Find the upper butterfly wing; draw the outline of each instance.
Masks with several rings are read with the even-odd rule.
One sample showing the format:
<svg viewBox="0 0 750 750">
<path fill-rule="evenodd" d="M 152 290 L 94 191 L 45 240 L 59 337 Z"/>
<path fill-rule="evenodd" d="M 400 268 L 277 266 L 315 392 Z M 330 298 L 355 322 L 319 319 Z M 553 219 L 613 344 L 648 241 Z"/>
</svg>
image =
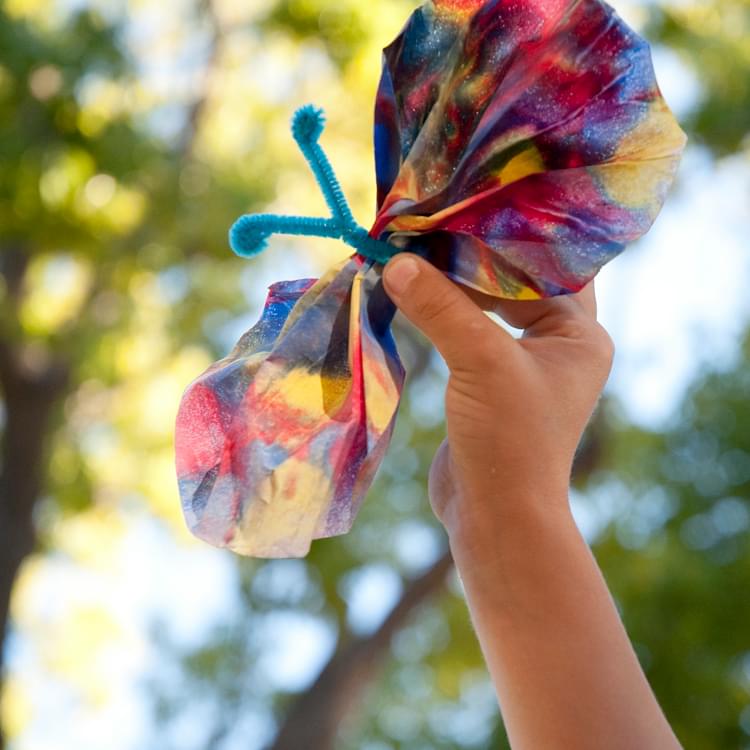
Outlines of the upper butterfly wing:
<svg viewBox="0 0 750 750">
<path fill-rule="evenodd" d="M 380 207 L 371 235 L 423 253 L 458 280 L 497 296 L 534 297 L 578 290 L 606 262 L 648 229 L 657 214 L 674 175 L 685 138 L 658 90 L 647 43 L 624 24 L 609 6 L 596 0 L 559 3 L 497 0 L 464 8 L 460 15 L 446 2 L 427 5 L 387 50 L 378 99 L 394 110 L 383 119 L 376 115 L 376 130 L 390 125 L 389 136 L 376 138 Z M 434 29 L 443 29 L 435 38 L 446 39 L 451 28 L 454 42 L 435 59 L 430 56 Z M 394 154 L 382 147 L 398 136 L 401 144 L 400 164 L 392 180 Z"/>
</svg>

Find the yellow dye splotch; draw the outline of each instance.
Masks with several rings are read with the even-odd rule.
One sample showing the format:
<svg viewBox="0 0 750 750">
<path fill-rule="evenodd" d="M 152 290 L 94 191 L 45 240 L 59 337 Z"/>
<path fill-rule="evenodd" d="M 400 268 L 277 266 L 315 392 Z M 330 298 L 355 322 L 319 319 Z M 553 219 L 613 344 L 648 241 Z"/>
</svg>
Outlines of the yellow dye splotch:
<svg viewBox="0 0 750 750">
<path fill-rule="evenodd" d="M 539 173 L 545 171 L 545 166 L 542 158 L 538 150 L 533 144 L 529 143 L 528 147 L 508 161 L 501 170 L 498 175 L 498 180 L 500 184 L 507 185 L 523 178 L 529 175 Z"/>
<path fill-rule="evenodd" d="M 602 189 L 609 198 L 620 206 L 631 209 L 640 208 L 648 210 L 653 217 L 658 213 L 661 203 L 660 187 L 670 184 L 678 163 L 675 158 L 668 156 L 662 158 L 641 162 L 612 163 L 590 168 Z"/>
<path fill-rule="evenodd" d="M 645 117 L 621 139 L 616 153 L 610 161 L 589 169 L 609 198 L 626 208 L 645 208 L 653 218 L 659 211 L 665 187 L 671 183 L 687 138 L 664 101 L 660 99 L 651 103 Z"/>
<path fill-rule="evenodd" d="M 278 371 L 274 372 L 263 367 L 258 374 L 256 382 L 256 389 L 267 400 L 284 402 L 289 409 L 307 415 L 312 419 L 324 415 L 334 415 L 343 405 L 350 391 L 351 380 L 348 372 L 339 376 L 322 374 L 318 372 L 310 372 L 301 368 L 295 368 L 285 373 L 280 377 Z"/>
<path fill-rule="evenodd" d="M 451 17 L 459 20 L 473 13 L 484 4 L 485 0 L 434 0 L 434 4 L 441 14 L 441 15 Z"/>
<path fill-rule="evenodd" d="M 660 99 L 651 103 L 646 116 L 641 119 L 635 127 L 622 137 L 612 162 L 625 161 L 629 159 L 636 159 L 640 160 L 670 157 L 677 160 L 686 144 L 687 138 L 664 100 Z"/>
<path fill-rule="evenodd" d="M 515 299 L 522 300 L 532 300 L 541 299 L 541 295 L 537 292 L 531 288 L 527 286 L 521 286 L 517 294 L 516 293 Z"/>
<path fill-rule="evenodd" d="M 476 201 L 485 193 L 480 193 L 455 203 L 429 216 L 423 216 L 406 214 L 394 217 L 387 226 L 387 230 L 394 232 L 422 232 L 429 231 L 452 215 L 456 214 Z M 545 165 L 539 152 L 533 144 L 529 143 L 525 149 L 510 159 L 496 174 L 497 187 L 510 184 L 532 174 L 540 173 L 545 171 Z M 492 190 L 498 189 L 494 186 Z"/>
<path fill-rule="evenodd" d="M 371 359 L 364 374 L 365 394 L 366 394 L 368 427 L 381 434 L 388 426 L 393 416 L 399 401 L 399 394 L 386 363 L 379 359 Z"/>
<path fill-rule="evenodd" d="M 256 496 L 248 502 L 235 537 L 229 546 L 233 551 L 246 555 L 268 557 L 304 556 L 307 552 L 320 518 L 327 512 L 333 493 L 332 483 L 323 470 L 293 456 L 287 459 L 255 488 Z"/>
</svg>

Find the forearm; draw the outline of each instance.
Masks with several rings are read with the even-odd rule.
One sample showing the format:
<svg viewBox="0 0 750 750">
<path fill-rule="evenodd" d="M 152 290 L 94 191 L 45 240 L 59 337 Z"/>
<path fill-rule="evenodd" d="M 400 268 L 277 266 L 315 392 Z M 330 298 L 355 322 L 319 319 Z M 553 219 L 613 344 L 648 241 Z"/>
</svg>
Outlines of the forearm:
<svg viewBox="0 0 750 750">
<path fill-rule="evenodd" d="M 541 507 L 532 499 L 519 497 L 492 504 L 496 507 L 513 508 L 506 516 L 480 517 L 451 534 L 451 545 L 478 636 L 497 692 L 513 750 L 564 749 L 591 750 L 667 750 L 680 747 L 663 715 L 644 676 L 596 562 L 572 519 L 565 498 L 557 498 Z M 489 507 L 487 497 L 473 507 Z"/>
</svg>

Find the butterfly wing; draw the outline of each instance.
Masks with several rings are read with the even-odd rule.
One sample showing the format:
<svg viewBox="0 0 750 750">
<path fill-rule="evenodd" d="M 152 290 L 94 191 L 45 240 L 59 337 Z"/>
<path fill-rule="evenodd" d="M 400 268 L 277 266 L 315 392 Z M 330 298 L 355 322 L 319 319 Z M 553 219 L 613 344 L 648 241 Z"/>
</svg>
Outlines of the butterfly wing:
<svg viewBox="0 0 750 750">
<path fill-rule="evenodd" d="M 400 247 L 422 253 L 457 280 L 488 293 L 505 297 L 537 297 L 577 291 L 609 260 L 650 227 L 672 182 L 685 139 L 657 87 L 647 43 L 600 0 L 462 3 L 430 2 L 414 15 L 397 40 L 386 49 L 376 109 L 376 156 L 380 209 L 370 234 Z M 401 145 L 397 169 L 396 160 L 395 140 Z M 432 53 L 437 38 L 439 54 Z"/>
<path fill-rule="evenodd" d="M 177 417 L 176 438 L 177 470 L 184 514 L 193 533 L 212 544 L 258 557 L 290 557 L 306 555 L 312 539 L 348 532 L 385 451 L 392 430 L 404 375 L 389 329 L 394 309 L 372 264 L 354 256 L 330 270 L 322 279 L 276 283 L 272 288 L 260 322 L 240 339 L 233 352 L 193 382 L 184 394 Z"/>
</svg>

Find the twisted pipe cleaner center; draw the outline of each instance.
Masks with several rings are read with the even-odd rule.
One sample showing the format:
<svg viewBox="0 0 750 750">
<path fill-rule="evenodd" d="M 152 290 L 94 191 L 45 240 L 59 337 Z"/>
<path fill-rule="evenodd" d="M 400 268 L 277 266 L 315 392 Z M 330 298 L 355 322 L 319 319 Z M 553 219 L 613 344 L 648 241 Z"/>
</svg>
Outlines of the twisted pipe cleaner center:
<svg viewBox="0 0 750 750">
<path fill-rule="evenodd" d="M 250 258 L 265 249 L 269 237 L 274 234 L 338 238 L 355 249 L 359 255 L 384 265 L 400 248 L 370 237 L 368 231 L 356 222 L 329 160 L 318 142 L 325 125 L 324 111 L 309 104 L 297 109 L 292 120 L 292 134 L 312 170 L 332 215 L 330 218 L 289 216 L 269 214 L 244 215 L 233 224 L 229 232 L 230 246 L 237 255 Z"/>
</svg>

